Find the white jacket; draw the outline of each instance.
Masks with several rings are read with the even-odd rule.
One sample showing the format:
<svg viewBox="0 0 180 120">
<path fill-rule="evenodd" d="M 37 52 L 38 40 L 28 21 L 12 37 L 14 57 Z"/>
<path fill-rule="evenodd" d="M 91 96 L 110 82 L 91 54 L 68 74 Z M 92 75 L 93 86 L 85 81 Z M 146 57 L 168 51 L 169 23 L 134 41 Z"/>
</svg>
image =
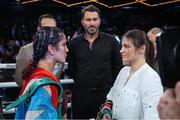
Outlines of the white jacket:
<svg viewBox="0 0 180 120">
<path fill-rule="evenodd" d="M 134 73 L 125 85 L 125 83 L 127 80 L 127 78 L 130 73 L 130 67 L 128 66 L 125 67 L 120 71 L 114 84 L 107 96 L 107 99 L 113 101 L 113 108 L 112 110 L 113 118 L 116 119 L 159 119 L 158 114 L 157 107 L 160 97 L 163 93 L 163 89 L 160 78 L 156 72 L 146 63 Z"/>
</svg>

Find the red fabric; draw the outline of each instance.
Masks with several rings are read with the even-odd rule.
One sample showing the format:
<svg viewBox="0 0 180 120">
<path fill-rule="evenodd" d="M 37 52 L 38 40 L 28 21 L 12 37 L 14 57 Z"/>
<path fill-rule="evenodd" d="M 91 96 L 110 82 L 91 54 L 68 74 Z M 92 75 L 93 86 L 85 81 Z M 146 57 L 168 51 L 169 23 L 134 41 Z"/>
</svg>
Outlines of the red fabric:
<svg viewBox="0 0 180 120">
<path fill-rule="evenodd" d="M 48 77 L 54 81 L 56 82 L 60 82 L 59 81 L 54 74 L 51 73 L 42 68 L 37 68 L 32 74 L 30 78 L 25 81 L 23 81 L 23 88 L 21 89 L 20 96 L 22 95 L 27 85 L 32 79 L 39 78 Z M 51 85 L 50 86 L 52 98 L 52 101 L 55 108 L 57 108 L 58 104 L 59 90 L 57 86 Z"/>
<path fill-rule="evenodd" d="M 112 104 L 107 103 L 103 105 L 105 106 L 102 108 L 106 107 L 104 108 L 110 108 L 108 109 L 112 110 Z"/>
</svg>

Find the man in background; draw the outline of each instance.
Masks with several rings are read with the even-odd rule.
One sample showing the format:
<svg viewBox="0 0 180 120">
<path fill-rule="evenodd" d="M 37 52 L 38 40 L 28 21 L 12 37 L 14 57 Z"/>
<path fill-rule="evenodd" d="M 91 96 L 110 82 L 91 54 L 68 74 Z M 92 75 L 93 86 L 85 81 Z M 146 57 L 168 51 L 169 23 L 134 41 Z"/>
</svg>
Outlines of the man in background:
<svg viewBox="0 0 180 120">
<path fill-rule="evenodd" d="M 101 22 L 101 14 L 99 9 L 93 5 L 90 5 L 81 10 L 81 23 L 84 28 L 85 32 L 81 35 L 77 37 L 73 40 L 69 42 L 68 66 L 68 72 L 71 78 L 73 78 L 75 82 L 74 87 L 72 91 L 72 105 L 73 119 L 85 119 L 96 118 L 100 107 L 102 103 L 104 103 L 106 96 L 110 89 L 113 84 L 116 77 L 122 67 L 122 63 L 119 51 L 120 51 L 120 47 L 118 42 L 116 41 L 114 37 L 106 33 L 100 31 L 99 27 Z"/>
<path fill-rule="evenodd" d="M 22 72 L 25 67 L 29 65 L 27 64 L 29 64 L 31 59 L 32 59 L 33 49 L 33 42 L 30 43 L 26 45 L 21 47 L 18 54 L 16 58 L 16 64 L 15 79 L 16 83 L 21 87 L 22 87 L 23 80 L 22 79 Z M 38 23 L 37 30 L 41 28 L 39 27 L 46 27 L 44 26 L 51 27 L 56 27 L 57 25 L 55 18 L 50 14 L 43 14 L 45 15 L 41 15 L 38 20 Z"/>
</svg>

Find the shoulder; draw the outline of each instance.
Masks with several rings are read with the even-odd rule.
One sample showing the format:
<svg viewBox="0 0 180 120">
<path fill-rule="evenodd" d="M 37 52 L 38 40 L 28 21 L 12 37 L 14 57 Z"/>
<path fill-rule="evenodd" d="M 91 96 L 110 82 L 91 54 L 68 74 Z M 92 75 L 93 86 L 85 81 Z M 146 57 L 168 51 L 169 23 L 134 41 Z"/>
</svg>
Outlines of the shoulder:
<svg viewBox="0 0 180 120">
<path fill-rule="evenodd" d="M 30 80 L 25 87 L 25 89 L 23 93 L 25 93 L 30 90 L 31 91 L 35 91 L 36 89 L 43 88 L 43 87 L 47 89 L 48 91 L 48 87 L 46 87 L 56 82 L 54 82 L 54 81 L 48 78 L 34 78 Z"/>
<path fill-rule="evenodd" d="M 157 72 L 147 64 L 146 63 L 145 67 L 147 74 L 148 77 L 146 78 L 153 78 L 151 77 L 155 78 L 157 78 L 153 80 L 157 80 L 160 81 L 160 78 Z"/>
<path fill-rule="evenodd" d="M 118 47 L 119 49 L 119 44 L 117 40 L 116 41 L 115 37 L 110 34 L 104 32 L 100 32 L 100 36 L 102 37 L 103 41 L 107 42 L 107 43 L 113 47 L 116 47 L 114 48 Z"/>
<path fill-rule="evenodd" d="M 23 53 L 27 51 L 28 50 L 29 52 L 29 50 L 33 52 L 33 43 L 33 42 L 26 45 L 21 47 L 19 53 Z"/>
<path fill-rule="evenodd" d="M 79 36 L 75 38 L 70 41 L 69 40 L 67 44 L 69 51 L 69 53 L 74 50 L 76 50 L 76 48 L 80 48 L 78 47 L 84 45 L 82 44 L 84 41 L 84 39 L 83 34 L 80 34 Z"/>
<path fill-rule="evenodd" d="M 130 66 L 124 66 L 121 70 L 120 72 L 124 73 L 129 71 L 130 70 Z"/>
<path fill-rule="evenodd" d="M 161 80 L 159 76 L 156 71 L 151 68 L 147 63 L 144 67 L 145 70 L 142 71 L 146 74 L 143 76 L 141 87 L 144 89 L 152 91 L 154 88 L 154 90 L 157 89 L 162 90 L 163 89 L 162 86 Z"/>
<path fill-rule="evenodd" d="M 22 49 L 33 49 L 33 42 L 30 43 L 24 46 L 22 46 Z"/>
<path fill-rule="evenodd" d="M 17 57 L 16 55 L 16 59 L 23 59 L 21 58 L 25 59 L 29 59 L 28 60 L 32 58 L 33 50 L 33 43 L 29 43 L 31 44 L 28 44 L 24 46 L 21 47 L 19 51 Z"/>
<path fill-rule="evenodd" d="M 114 36 L 113 36 L 110 34 L 104 32 L 100 32 L 100 36 L 101 36 L 107 40 L 113 40 L 111 41 L 115 40 Z"/>
<path fill-rule="evenodd" d="M 119 73 L 117 77 L 118 78 L 119 78 L 126 75 L 130 70 L 130 67 L 128 66 L 126 66 L 122 68 Z"/>
<path fill-rule="evenodd" d="M 75 38 L 68 42 L 68 44 L 72 45 L 70 44 L 76 44 L 82 41 L 83 37 L 83 34 L 79 34 L 81 35 L 77 35 L 79 36 Z"/>
</svg>

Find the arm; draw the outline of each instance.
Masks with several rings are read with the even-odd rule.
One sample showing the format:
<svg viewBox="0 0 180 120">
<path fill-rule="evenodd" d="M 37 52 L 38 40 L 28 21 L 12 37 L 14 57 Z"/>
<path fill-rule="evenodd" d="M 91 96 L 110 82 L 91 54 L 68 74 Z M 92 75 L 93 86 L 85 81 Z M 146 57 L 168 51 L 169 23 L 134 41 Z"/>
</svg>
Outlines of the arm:
<svg viewBox="0 0 180 120">
<path fill-rule="evenodd" d="M 117 87 L 119 87 L 118 84 L 119 86 L 119 82 L 121 82 L 121 78 L 120 78 L 122 74 L 122 70 L 121 73 L 120 71 L 117 77 L 113 86 L 110 91 L 107 95 L 107 99 L 105 103 L 104 103 L 100 109 L 100 111 L 98 115 L 99 120 L 100 119 L 107 120 L 111 120 L 112 119 L 112 115 L 113 101 L 115 91 L 117 91 Z"/>
<path fill-rule="evenodd" d="M 175 89 L 167 89 L 161 98 L 159 103 L 158 106 L 159 117 L 162 119 L 180 119 L 180 92 L 179 94 L 180 88 L 180 82 L 178 82 L 175 87 Z"/>
<path fill-rule="evenodd" d="M 141 95 L 143 111 L 144 115 L 144 119 L 157 119 L 159 118 L 158 115 L 157 107 L 160 97 L 163 93 L 163 90 L 161 82 L 159 77 L 157 76 L 155 76 L 149 75 L 145 77 L 143 81 L 141 87 Z"/>
<path fill-rule="evenodd" d="M 29 63 L 32 58 L 33 50 L 33 43 L 31 43 L 27 45 L 20 48 L 20 50 L 16 58 L 16 65 L 15 76 L 15 80 L 17 84 L 21 87 L 22 87 L 23 81 L 22 77 L 22 73 L 25 67 L 27 67 Z"/>
<path fill-rule="evenodd" d="M 112 102 L 113 101 L 107 100 L 102 106 L 100 109 L 99 113 L 98 114 L 97 119 L 110 120 L 112 119 L 112 105 L 113 107 Z"/>
<path fill-rule="evenodd" d="M 21 88 L 22 86 L 23 81 L 22 78 L 22 72 L 25 67 L 28 63 L 28 61 L 24 58 L 27 58 L 25 53 L 27 52 L 25 51 L 24 47 L 21 47 L 19 52 L 18 53 L 17 57 L 16 58 L 16 64 L 15 77 L 15 81 Z"/>
</svg>

